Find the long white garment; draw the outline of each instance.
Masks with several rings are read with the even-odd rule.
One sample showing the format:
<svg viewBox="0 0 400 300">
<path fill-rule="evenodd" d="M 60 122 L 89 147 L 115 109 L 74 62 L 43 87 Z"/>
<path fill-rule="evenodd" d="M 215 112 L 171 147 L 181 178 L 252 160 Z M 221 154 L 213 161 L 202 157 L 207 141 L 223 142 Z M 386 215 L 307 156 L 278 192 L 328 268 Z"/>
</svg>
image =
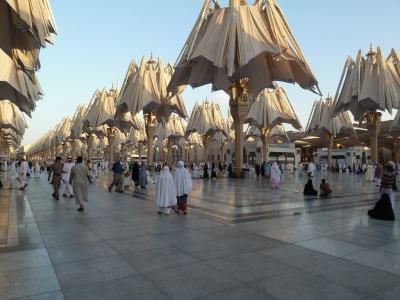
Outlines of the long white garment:
<svg viewBox="0 0 400 300">
<path fill-rule="evenodd" d="M 10 182 L 9 189 L 14 189 L 16 186 L 16 179 L 18 176 L 17 172 L 16 165 L 15 161 L 13 161 L 10 166 L 10 171 L 9 176 Z"/>
<path fill-rule="evenodd" d="M 69 196 L 73 195 L 73 189 L 71 185 L 69 183 L 70 176 L 72 167 L 74 166 L 74 163 L 70 162 L 72 163 L 65 163 L 63 167 L 63 172 L 67 172 L 65 173 L 63 173 L 63 180 L 64 178 L 66 185 L 63 194 Z"/>
<path fill-rule="evenodd" d="M 22 161 L 19 170 L 19 174 L 20 182 L 22 187 L 26 185 L 26 175 L 28 171 L 29 167 L 27 162 L 26 161 Z"/>
<path fill-rule="evenodd" d="M 128 172 L 129 172 L 129 166 L 128 162 L 125 162 L 125 172 L 123 175 L 124 177 L 124 186 L 130 186 L 132 181 L 132 177 L 131 175 L 127 176 L 125 176 L 125 173 Z"/>
<path fill-rule="evenodd" d="M 174 177 L 173 176 L 175 186 L 176 194 L 178 197 L 189 194 L 189 193 L 192 188 L 192 183 L 190 174 L 187 169 L 184 168 L 184 164 L 183 161 L 179 161 L 175 170 Z"/>
<path fill-rule="evenodd" d="M 95 178 L 99 177 L 98 176 L 98 169 L 97 162 L 94 162 L 92 165 L 92 169 L 94 173 Z"/>
<path fill-rule="evenodd" d="M 271 180 L 275 180 L 279 182 L 280 180 L 281 171 L 280 170 L 276 162 L 274 162 L 271 168 L 271 173 L 270 178 Z"/>
<path fill-rule="evenodd" d="M 366 168 L 366 181 L 373 181 L 373 167 L 370 165 L 369 164 Z"/>
<path fill-rule="evenodd" d="M 196 164 L 194 164 L 193 169 L 193 177 L 194 179 L 198 179 L 200 178 L 200 174 L 199 169 Z"/>
<path fill-rule="evenodd" d="M 77 163 L 76 165 L 72 167 L 69 180 L 69 184 L 71 184 L 72 185 L 75 198 L 75 201 L 77 205 L 83 205 L 83 202 L 88 202 L 88 196 L 87 179 L 89 175 L 89 172 L 87 166 L 82 163 Z"/>
<path fill-rule="evenodd" d="M 40 166 L 38 161 L 37 161 L 34 167 L 34 177 L 40 178 Z"/>
<path fill-rule="evenodd" d="M 154 181 L 151 177 L 150 171 L 148 170 L 146 170 L 147 184 L 153 184 L 155 183 L 155 179 Z"/>
<path fill-rule="evenodd" d="M 161 172 L 156 184 L 155 193 L 155 198 L 156 204 L 160 207 L 169 207 L 177 204 L 176 193 L 175 189 L 174 180 L 169 171 L 169 169 L 166 165 Z"/>
</svg>

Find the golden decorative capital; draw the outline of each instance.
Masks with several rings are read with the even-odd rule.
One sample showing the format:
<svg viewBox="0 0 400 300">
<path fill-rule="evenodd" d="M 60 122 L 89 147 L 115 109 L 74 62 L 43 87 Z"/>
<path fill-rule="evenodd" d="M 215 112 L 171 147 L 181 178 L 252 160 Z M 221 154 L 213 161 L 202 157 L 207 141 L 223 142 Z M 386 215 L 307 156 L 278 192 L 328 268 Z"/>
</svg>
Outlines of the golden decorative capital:
<svg viewBox="0 0 400 300">
<path fill-rule="evenodd" d="M 264 128 L 264 125 L 261 129 L 261 134 L 264 136 L 269 137 L 270 133 L 270 129 L 271 130 L 269 126 L 265 126 Z"/>
<path fill-rule="evenodd" d="M 107 128 L 107 135 L 110 136 L 115 136 L 116 134 L 116 128 L 114 127 L 111 127 Z"/>
<path fill-rule="evenodd" d="M 229 102 L 230 104 L 237 103 L 247 103 L 248 101 L 248 95 L 250 90 L 247 84 L 248 80 L 248 78 L 244 78 L 246 79 L 242 79 L 238 82 L 236 82 L 229 88 L 228 92 L 231 98 Z"/>
<path fill-rule="evenodd" d="M 365 119 L 367 123 L 367 125 L 380 125 L 381 123 L 381 118 L 382 114 L 381 113 L 376 111 L 377 110 L 373 110 L 365 114 Z"/>
<path fill-rule="evenodd" d="M 324 135 L 326 140 L 329 141 L 333 141 L 334 139 L 334 138 L 333 134 L 329 133 L 327 133 Z"/>
</svg>

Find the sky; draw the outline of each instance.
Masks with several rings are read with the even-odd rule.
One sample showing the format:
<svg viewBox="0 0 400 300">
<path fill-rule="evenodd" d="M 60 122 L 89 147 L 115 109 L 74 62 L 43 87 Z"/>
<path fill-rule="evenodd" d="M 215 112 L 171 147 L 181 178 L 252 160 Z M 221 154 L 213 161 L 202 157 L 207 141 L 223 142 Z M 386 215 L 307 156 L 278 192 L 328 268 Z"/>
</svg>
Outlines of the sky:
<svg viewBox="0 0 400 300">
<path fill-rule="evenodd" d="M 139 62 L 144 54 L 148 59 L 152 51 L 155 57 L 161 56 L 164 62 L 170 61 L 174 64 L 201 10 L 204 0 L 115 0 L 111 1 L 99 0 L 50 0 L 59 32 L 55 46 L 49 45 L 40 52 L 41 69 L 37 74 L 45 95 L 37 104 L 36 110 L 32 114 L 32 118 L 26 117 L 28 125 L 22 144 L 32 144 L 58 124 L 65 117 L 73 117 L 78 104 L 88 104 L 95 90 L 110 89 L 112 84 L 121 86 L 130 62 L 134 59 Z M 386 57 L 393 47 L 400 51 L 398 8 L 398 0 L 312 0 L 305 1 L 295 0 L 276 0 L 283 12 L 293 32 L 319 83 L 324 99 L 330 94 L 335 95 L 346 59 L 350 55 L 355 59 L 360 48 L 367 54 L 371 41 L 376 51 L 377 46 L 381 46 Z M 280 83 L 286 90 L 303 127 L 305 129 L 314 101 L 320 97 L 296 85 Z M 227 115 L 229 96 L 222 91 L 211 93 L 211 85 L 194 89 L 189 86 L 182 94 L 188 113 L 196 102 L 201 103 L 207 98 L 219 104 L 225 116 Z M 221 6 L 228 6 L 230 0 L 218 0 Z M 382 119 L 394 118 L 395 112 L 392 117 L 386 113 Z M 252 4 L 254 0 L 247 1 Z"/>
</svg>

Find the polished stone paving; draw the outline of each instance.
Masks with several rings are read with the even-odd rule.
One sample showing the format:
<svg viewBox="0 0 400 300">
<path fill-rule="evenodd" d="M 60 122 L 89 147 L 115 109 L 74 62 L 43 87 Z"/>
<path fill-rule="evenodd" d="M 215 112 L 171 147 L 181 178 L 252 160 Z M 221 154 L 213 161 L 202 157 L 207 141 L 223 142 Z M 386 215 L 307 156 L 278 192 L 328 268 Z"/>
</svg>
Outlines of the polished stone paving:
<svg viewBox="0 0 400 300">
<path fill-rule="evenodd" d="M 270 190 L 269 181 L 263 178 L 203 180 L 193 180 L 193 190 L 189 197 L 189 214 L 157 215 L 154 200 L 154 185 L 142 190 L 132 187 L 123 194 L 109 193 L 106 188 L 112 175 L 101 173 L 95 183 L 90 186 L 90 202 L 86 204 L 84 212 L 77 212 L 74 199 L 60 197 L 60 202 L 51 199 L 52 187 L 46 182 L 47 173 L 39 179 L 30 178 L 25 191 L 4 188 L 0 192 L 0 299 L 400 299 L 400 226 L 398 221 L 388 222 L 369 219 L 366 213 L 374 204 L 379 196 L 377 187 L 372 183 L 365 183 L 363 175 L 330 173 L 324 175 L 334 191 L 333 197 L 302 196 L 302 190 L 307 178 L 300 178 L 295 173 L 291 179 L 282 178 L 279 190 Z M 321 173 L 313 179 L 315 187 L 320 182 Z M 396 203 L 395 213 L 400 217 L 400 204 Z"/>
</svg>

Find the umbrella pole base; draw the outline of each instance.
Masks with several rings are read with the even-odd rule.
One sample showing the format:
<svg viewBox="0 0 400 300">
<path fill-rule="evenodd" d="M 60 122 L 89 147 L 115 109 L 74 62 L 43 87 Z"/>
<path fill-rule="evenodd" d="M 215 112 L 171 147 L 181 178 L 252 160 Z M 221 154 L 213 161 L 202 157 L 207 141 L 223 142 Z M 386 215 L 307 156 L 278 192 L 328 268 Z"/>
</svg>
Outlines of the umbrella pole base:
<svg viewBox="0 0 400 300">
<path fill-rule="evenodd" d="M 245 178 L 243 177 L 242 168 L 234 168 L 233 172 L 232 173 L 232 178 Z"/>
</svg>

